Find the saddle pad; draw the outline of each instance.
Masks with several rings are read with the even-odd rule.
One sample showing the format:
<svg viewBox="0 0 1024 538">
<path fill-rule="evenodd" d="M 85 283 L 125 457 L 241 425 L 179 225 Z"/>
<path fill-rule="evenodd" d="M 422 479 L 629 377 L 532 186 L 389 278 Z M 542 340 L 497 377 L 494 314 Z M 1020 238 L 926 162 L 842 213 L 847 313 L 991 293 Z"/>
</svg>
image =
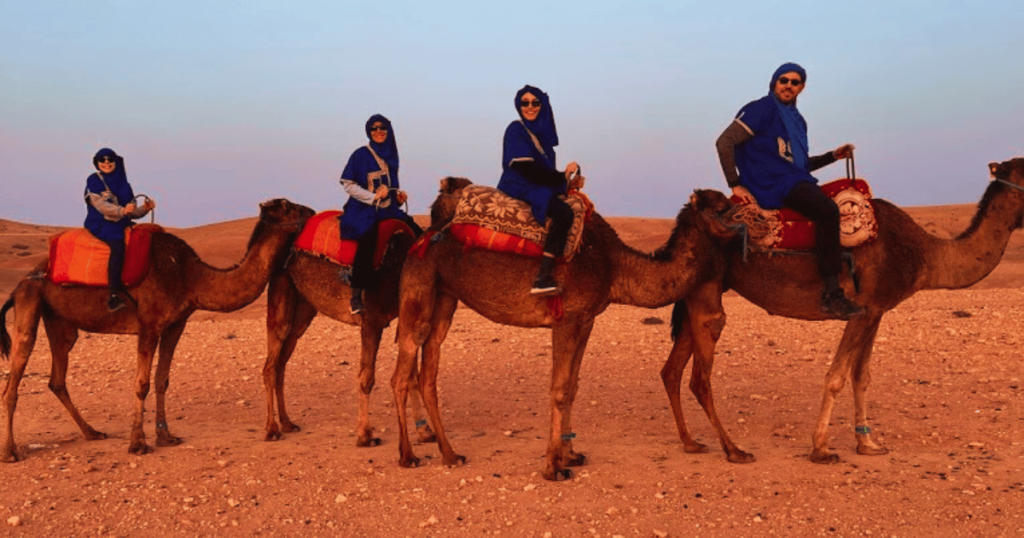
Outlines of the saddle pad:
<svg viewBox="0 0 1024 538">
<path fill-rule="evenodd" d="M 757 249 L 810 250 L 815 247 L 815 224 L 796 211 L 786 208 L 775 210 L 764 210 L 755 203 L 744 204 L 735 196 L 730 199 L 740 205 L 732 214 L 733 220 L 742 222 L 747 225 L 749 242 Z M 843 246 L 849 248 L 858 246 L 877 237 L 877 223 L 870 200 L 872 196 L 869 185 L 864 180 L 843 178 L 822 185 L 821 190 L 836 201 L 840 211 L 840 239 Z"/>
<path fill-rule="evenodd" d="M 358 243 L 354 240 L 341 240 L 340 235 L 340 217 L 343 211 L 333 210 L 316 214 L 307 221 L 294 244 L 296 249 L 321 257 L 343 266 L 352 266 Z M 374 258 L 374 267 L 379 268 L 390 240 L 396 233 L 407 233 L 411 239 L 415 236 L 408 225 L 398 219 L 388 219 L 380 222 Z"/>
<path fill-rule="evenodd" d="M 451 225 L 452 234 L 468 248 L 477 248 L 529 256 L 542 256 L 542 248 L 551 223 L 542 226 L 536 221 L 528 204 L 513 198 L 493 187 L 470 185 L 464 189 Z M 583 193 L 571 193 L 563 198 L 574 212 L 575 216 L 563 255 L 569 261 L 579 249 L 585 223 L 594 208 Z"/>
<path fill-rule="evenodd" d="M 50 281 L 57 284 L 75 284 L 93 286 L 108 286 L 108 264 L 110 253 L 108 245 L 94 236 L 84 228 L 75 228 L 51 237 L 47 272 L 47 276 Z M 126 252 L 122 275 L 122 282 L 130 288 L 138 285 L 145 279 L 150 268 L 150 253 L 152 234 L 164 231 L 161 226 L 153 224 L 140 224 L 125 229 Z"/>
</svg>

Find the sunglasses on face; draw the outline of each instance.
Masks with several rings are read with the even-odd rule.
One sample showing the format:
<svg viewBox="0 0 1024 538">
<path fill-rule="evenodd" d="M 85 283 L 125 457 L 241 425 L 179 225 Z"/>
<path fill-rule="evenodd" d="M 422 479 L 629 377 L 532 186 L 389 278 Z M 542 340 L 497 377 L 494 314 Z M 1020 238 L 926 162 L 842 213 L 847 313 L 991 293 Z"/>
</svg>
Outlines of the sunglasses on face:
<svg viewBox="0 0 1024 538">
<path fill-rule="evenodd" d="M 376 132 L 380 131 L 382 132 L 386 132 L 388 131 L 387 127 L 380 125 L 375 125 L 370 128 L 370 132 Z"/>
<path fill-rule="evenodd" d="M 97 163 L 116 163 L 116 162 L 113 157 L 105 156 L 104 157 L 100 157 L 97 161 Z"/>
<path fill-rule="evenodd" d="M 788 84 L 794 86 L 799 86 L 802 84 L 802 80 L 795 78 L 791 79 L 787 77 L 783 76 L 778 79 L 779 83 L 784 86 Z"/>
<path fill-rule="evenodd" d="M 535 108 L 541 106 L 541 101 L 536 99 L 530 100 L 525 99 L 520 101 L 520 106 L 523 108 L 533 107 Z"/>
</svg>

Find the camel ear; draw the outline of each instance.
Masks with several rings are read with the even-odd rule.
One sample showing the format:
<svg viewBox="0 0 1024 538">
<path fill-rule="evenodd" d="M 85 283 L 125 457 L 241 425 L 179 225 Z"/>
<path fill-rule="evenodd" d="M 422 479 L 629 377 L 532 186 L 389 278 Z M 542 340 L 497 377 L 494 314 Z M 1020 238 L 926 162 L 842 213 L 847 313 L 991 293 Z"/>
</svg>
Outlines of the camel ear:
<svg viewBox="0 0 1024 538">
<path fill-rule="evenodd" d="M 446 192 L 449 181 L 448 177 L 444 178 L 442 178 L 439 182 L 439 192 Z"/>
<path fill-rule="evenodd" d="M 998 163 L 989 163 L 988 168 L 989 166 L 990 176 L 994 179 L 998 177 L 998 175 L 999 169 L 1001 165 Z"/>
</svg>

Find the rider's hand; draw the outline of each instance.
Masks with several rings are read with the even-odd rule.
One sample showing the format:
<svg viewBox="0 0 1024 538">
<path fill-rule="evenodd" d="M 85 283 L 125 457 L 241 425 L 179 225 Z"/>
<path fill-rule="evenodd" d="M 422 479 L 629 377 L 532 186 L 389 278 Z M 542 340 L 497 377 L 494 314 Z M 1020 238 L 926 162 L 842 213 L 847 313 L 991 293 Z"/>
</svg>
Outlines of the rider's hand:
<svg viewBox="0 0 1024 538">
<path fill-rule="evenodd" d="M 580 190 L 584 187 L 585 181 L 585 177 L 581 175 L 570 181 L 569 189 Z"/>
<path fill-rule="evenodd" d="M 134 202 L 132 202 L 124 206 L 122 210 L 122 214 L 126 216 L 131 215 L 136 210 L 136 206 Z"/>
<path fill-rule="evenodd" d="M 378 187 L 375 193 L 374 201 L 382 200 L 386 197 L 388 193 L 388 189 L 384 184 Z"/>
<path fill-rule="evenodd" d="M 570 180 L 579 170 L 579 165 L 574 161 L 566 165 L 565 174 L 566 180 Z"/>
<path fill-rule="evenodd" d="M 408 198 L 408 194 L 403 190 L 399 190 L 396 194 L 396 198 L 399 205 L 404 204 Z"/>
<path fill-rule="evenodd" d="M 852 144 L 847 143 L 833 150 L 832 154 L 837 160 L 844 159 L 852 157 L 854 152 L 855 146 Z"/>
<path fill-rule="evenodd" d="M 732 188 L 732 194 L 740 199 L 742 203 L 755 203 L 755 199 L 751 194 L 748 189 L 742 186 L 736 186 Z"/>
<path fill-rule="evenodd" d="M 155 209 L 156 204 L 154 203 L 156 202 L 151 199 L 147 199 L 145 203 L 144 202 L 144 207 L 147 211 Z"/>
</svg>

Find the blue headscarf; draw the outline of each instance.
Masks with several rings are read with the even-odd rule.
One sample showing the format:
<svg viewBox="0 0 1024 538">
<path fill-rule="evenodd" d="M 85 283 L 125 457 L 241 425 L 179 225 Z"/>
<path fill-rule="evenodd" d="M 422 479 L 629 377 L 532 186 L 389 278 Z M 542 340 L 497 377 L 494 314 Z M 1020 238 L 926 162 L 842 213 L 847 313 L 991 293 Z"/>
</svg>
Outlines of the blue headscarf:
<svg viewBox="0 0 1024 538">
<path fill-rule="evenodd" d="M 375 114 L 368 119 L 365 126 L 366 135 L 370 140 L 370 146 L 377 155 L 388 165 L 389 171 L 389 176 L 394 180 L 398 178 L 399 161 L 399 157 L 395 135 L 391 123 L 387 118 L 380 114 Z M 371 126 L 377 122 L 382 123 L 387 129 L 387 137 L 384 142 L 380 143 L 373 141 L 371 134 Z"/>
<path fill-rule="evenodd" d="M 111 157 L 116 163 L 115 169 L 109 174 L 105 174 L 98 172 L 102 177 L 107 186 L 117 198 L 120 205 L 126 205 L 134 200 L 134 194 L 132 189 L 128 182 L 124 163 L 124 159 L 111 149 L 107 148 L 102 148 L 97 152 L 93 158 L 94 167 L 99 171 L 99 162 L 102 157 Z"/>
<path fill-rule="evenodd" d="M 517 112 L 528 129 L 539 141 L 544 148 L 552 148 L 558 145 L 559 141 L 553 113 L 548 95 L 538 88 L 527 85 L 517 92 L 514 103 Z M 531 121 L 527 120 L 523 117 L 520 102 L 525 93 L 532 93 L 541 103 L 541 109 L 535 120 Z"/>
<path fill-rule="evenodd" d="M 806 122 L 797 108 L 795 98 L 793 103 L 787 104 L 781 102 L 774 96 L 774 87 L 780 76 L 789 72 L 795 72 L 800 75 L 805 85 L 807 80 L 806 70 L 796 63 L 785 63 L 775 71 L 769 85 L 769 94 L 773 97 L 789 136 L 791 153 L 795 164 L 802 169 L 806 169 L 806 164 L 809 157 L 809 147 Z"/>
</svg>

